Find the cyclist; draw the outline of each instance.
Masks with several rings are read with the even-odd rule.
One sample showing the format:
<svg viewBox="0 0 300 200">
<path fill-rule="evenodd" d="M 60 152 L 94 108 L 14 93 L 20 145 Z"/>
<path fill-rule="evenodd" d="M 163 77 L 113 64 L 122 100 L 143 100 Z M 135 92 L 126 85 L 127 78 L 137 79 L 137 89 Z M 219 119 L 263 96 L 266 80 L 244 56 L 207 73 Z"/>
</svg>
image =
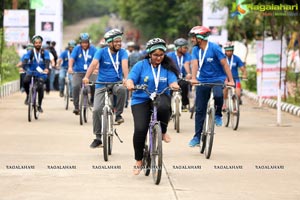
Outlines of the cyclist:
<svg viewBox="0 0 300 200">
<path fill-rule="evenodd" d="M 68 46 L 66 50 L 62 52 L 60 56 L 57 61 L 57 68 L 60 68 L 59 77 L 59 85 L 60 97 L 63 97 L 64 95 L 64 89 L 65 79 L 67 72 L 68 68 L 68 64 L 72 51 L 76 45 L 76 43 L 73 39 L 68 42 Z M 72 76 L 73 75 L 69 74 L 68 79 L 69 79 L 70 87 L 70 96 L 72 99 Z"/>
<path fill-rule="evenodd" d="M 72 82 L 73 90 L 72 95 L 73 93 L 73 100 L 74 108 L 73 113 L 76 115 L 80 114 L 79 113 L 79 97 L 82 84 L 82 80 L 89 66 L 92 61 L 94 55 L 97 50 L 94 46 L 90 44 L 90 37 L 88 33 L 81 33 L 80 36 L 79 41 L 80 39 L 80 45 L 76 46 L 73 50 L 70 57 L 68 65 L 68 72 L 69 74 L 73 74 L 73 78 Z M 93 91 L 91 91 L 92 95 L 93 97 Z"/>
<path fill-rule="evenodd" d="M 175 51 L 172 51 L 166 54 L 176 63 L 177 68 L 180 72 L 180 78 L 184 78 L 188 80 L 191 79 L 191 73 L 190 66 L 191 56 L 188 52 L 188 41 L 183 38 L 179 38 L 174 41 L 175 49 Z M 182 109 L 183 113 L 188 111 L 187 106 L 189 103 L 188 93 L 189 91 L 189 82 L 181 79 L 178 83 L 180 86 L 182 93 Z"/>
<path fill-rule="evenodd" d="M 43 111 L 42 106 L 42 102 L 44 95 L 44 84 L 47 78 L 47 74 L 49 71 L 50 58 L 49 53 L 47 50 L 42 49 L 42 44 L 43 40 L 42 36 L 38 35 L 36 35 L 32 37 L 32 42 L 34 46 L 33 50 L 28 51 L 26 55 L 24 57 L 23 63 L 23 67 L 24 69 L 28 69 L 26 73 L 26 75 L 24 79 L 24 88 L 26 92 L 26 101 L 25 99 L 26 104 L 28 104 L 28 100 L 29 90 L 31 79 L 33 73 L 36 73 L 38 84 L 37 93 L 38 91 L 38 110 L 41 114 Z"/>
<path fill-rule="evenodd" d="M 204 26 L 195 26 L 190 30 L 189 35 L 194 46 L 192 50 L 192 58 L 191 62 L 192 66 L 192 78 L 191 82 L 195 84 L 199 82 L 204 83 L 224 83 L 227 74 L 229 80 L 227 85 L 234 85 L 234 83 L 230 69 L 225 56 L 218 44 L 208 41 L 208 38 L 212 30 Z M 207 104 L 210 97 L 210 86 L 200 86 L 196 88 L 196 98 L 195 105 L 196 103 L 195 126 L 195 133 L 193 139 L 189 142 L 189 146 L 194 147 L 200 143 L 201 134 L 206 114 Z M 222 116 L 223 94 L 221 86 L 215 86 L 213 89 L 216 108 L 216 113 L 215 120 L 216 126 L 222 126 Z"/>
<path fill-rule="evenodd" d="M 168 86 L 174 89 L 179 89 L 179 85 L 177 83 L 177 79 L 179 72 L 171 59 L 164 55 L 167 49 L 165 41 L 159 38 L 153 38 L 147 42 L 146 46 L 147 56 L 142 60 L 136 63 L 131 70 L 126 83 L 128 90 L 132 90 L 135 85 L 147 84 L 149 92 L 160 92 Z M 151 101 L 149 95 L 142 91 L 136 91 L 132 93 L 131 105 L 134 122 L 134 128 L 133 143 L 135 154 L 135 158 L 136 162 L 133 173 L 136 175 L 140 174 L 142 164 L 143 150 L 151 116 Z M 168 143 L 171 139 L 167 132 L 167 126 L 169 121 L 171 108 L 171 100 L 170 93 L 168 90 L 166 93 L 160 96 L 157 115 L 158 119 L 161 123 L 162 132 L 164 141 Z"/>
<path fill-rule="evenodd" d="M 122 38 L 123 33 L 118 29 L 113 29 L 105 33 L 104 37 L 109 46 L 100 49 L 97 51 L 91 64 L 83 80 L 84 84 L 89 82 L 89 78 L 93 70 L 98 66 L 98 75 L 97 82 L 109 82 L 126 81 L 128 74 L 128 55 L 125 49 L 121 48 Z M 104 106 L 105 90 L 105 85 L 96 84 L 95 101 L 93 112 L 93 131 L 97 138 L 91 143 L 90 148 L 96 148 L 102 144 L 101 137 L 101 118 L 102 110 Z M 121 85 L 114 85 L 112 89 L 113 94 L 117 97 L 116 106 L 116 116 L 115 121 L 120 124 L 124 122 L 124 120 L 121 115 L 123 112 L 126 96 L 126 88 Z"/>
</svg>

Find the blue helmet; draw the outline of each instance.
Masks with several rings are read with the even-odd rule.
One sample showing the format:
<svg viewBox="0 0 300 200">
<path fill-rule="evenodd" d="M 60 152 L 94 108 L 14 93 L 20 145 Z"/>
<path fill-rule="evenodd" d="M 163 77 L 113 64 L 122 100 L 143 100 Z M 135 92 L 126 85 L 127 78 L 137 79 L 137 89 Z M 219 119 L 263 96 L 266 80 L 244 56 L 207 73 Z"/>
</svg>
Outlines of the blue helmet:
<svg viewBox="0 0 300 200">
<path fill-rule="evenodd" d="M 68 43 L 68 47 L 75 47 L 76 46 L 76 42 L 74 40 L 70 40 Z"/>
<path fill-rule="evenodd" d="M 85 41 L 89 42 L 90 41 L 90 37 L 88 33 L 81 33 L 80 36 L 80 42 Z"/>
</svg>

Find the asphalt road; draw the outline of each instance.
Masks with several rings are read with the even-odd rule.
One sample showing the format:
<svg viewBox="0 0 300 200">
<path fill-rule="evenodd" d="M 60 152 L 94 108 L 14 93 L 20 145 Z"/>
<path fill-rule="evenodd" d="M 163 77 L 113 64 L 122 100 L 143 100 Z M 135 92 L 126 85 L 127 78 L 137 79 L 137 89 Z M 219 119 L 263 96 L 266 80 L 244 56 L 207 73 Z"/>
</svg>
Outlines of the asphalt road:
<svg viewBox="0 0 300 200">
<path fill-rule="evenodd" d="M 29 123 L 27 119 L 27 108 L 23 103 L 25 95 L 18 93 L 0 100 L 0 200 L 54 200 L 133 199 L 155 199 L 190 200 L 194 199 L 229 200 L 300 200 L 300 148 L 300 118 L 285 113 L 281 116 L 284 124 L 280 127 L 276 126 L 276 110 L 265 107 L 261 108 L 245 98 L 242 110 L 240 126 L 237 131 L 223 127 L 216 128 L 216 136 L 211 159 L 207 160 L 204 156 L 199 153 L 199 148 L 191 148 L 187 145 L 193 134 L 194 126 L 194 121 L 189 118 L 189 113 L 183 113 L 181 120 L 181 133 L 176 133 L 173 128 L 173 122 L 169 123 L 169 132 L 173 142 L 163 145 L 164 157 L 164 166 L 162 179 L 160 185 L 154 185 L 151 177 L 146 177 L 142 174 L 135 177 L 132 173 L 134 163 L 132 142 L 133 124 L 130 108 L 125 109 L 124 115 L 125 123 L 117 127 L 118 132 L 124 143 L 119 143 L 115 137 L 113 153 L 108 162 L 104 162 L 101 148 L 90 150 L 89 145 L 93 139 L 91 117 L 87 124 L 80 126 L 78 117 L 72 114 L 72 107 L 69 111 L 64 110 L 63 99 L 59 97 L 57 92 L 51 92 L 44 100 L 44 112 L 39 119 Z"/>
</svg>

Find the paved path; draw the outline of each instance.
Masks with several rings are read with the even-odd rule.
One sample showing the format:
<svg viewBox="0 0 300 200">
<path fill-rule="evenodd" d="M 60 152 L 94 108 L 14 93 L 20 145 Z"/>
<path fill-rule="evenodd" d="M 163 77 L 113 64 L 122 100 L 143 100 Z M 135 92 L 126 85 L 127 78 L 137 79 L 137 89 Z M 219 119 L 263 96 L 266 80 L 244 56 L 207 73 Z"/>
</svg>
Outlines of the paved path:
<svg viewBox="0 0 300 200">
<path fill-rule="evenodd" d="M 242 116 L 239 131 L 233 131 L 225 127 L 218 128 L 211 159 L 207 160 L 200 154 L 198 148 L 191 148 L 186 145 L 192 137 L 194 122 L 189 119 L 189 113 L 183 113 L 182 120 L 182 132 L 178 134 L 173 130 L 173 123 L 170 121 L 169 132 L 172 137 L 172 142 L 164 145 L 164 168 L 161 184 L 157 186 L 153 184 L 152 178 L 142 175 L 136 176 L 132 175 L 132 168 L 134 163 L 132 141 L 133 124 L 130 108 L 126 109 L 124 115 L 125 123 L 118 127 L 119 134 L 124 141 L 121 145 L 115 138 L 113 153 L 108 162 L 103 162 L 102 149 L 90 149 L 89 145 L 93 138 L 91 121 L 80 127 L 78 118 L 70 111 L 63 110 L 63 100 L 59 98 L 57 92 L 51 92 L 44 100 L 44 112 L 37 121 L 29 123 L 27 119 L 27 108 L 23 103 L 25 94 L 18 93 L 0 100 L 0 120 L 1 124 L 0 137 L 0 200 L 58 200 L 139 199 L 187 200 L 198 199 L 223 200 L 300 200 L 300 155 L 299 145 L 300 141 L 300 118 L 283 113 L 283 127 L 275 127 L 276 117 L 275 110 L 267 108 L 259 108 L 246 98 L 242 107 Z M 17 169 L 26 167 L 32 169 Z M 239 168 L 237 169 L 223 169 L 225 168 Z M 274 167 L 277 169 L 265 169 Z"/>
</svg>

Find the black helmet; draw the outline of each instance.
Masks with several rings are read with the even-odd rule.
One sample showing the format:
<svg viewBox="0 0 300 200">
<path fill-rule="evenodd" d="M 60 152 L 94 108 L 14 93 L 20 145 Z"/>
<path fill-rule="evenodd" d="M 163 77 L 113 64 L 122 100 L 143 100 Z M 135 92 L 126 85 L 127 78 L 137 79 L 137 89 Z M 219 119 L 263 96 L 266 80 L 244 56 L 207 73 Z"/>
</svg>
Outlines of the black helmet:
<svg viewBox="0 0 300 200">
<path fill-rule="evenodd" d="M 179 38 L 174 41 L 175 47 L 179 47 L 186 46 L 188 45 L 188 41 L 186 39 L 182 38 Z"/>
<path fill-rule="evenodd" d="M 146 49 L 147 53 L 151 53 L 153 51 L 157 49 L 163 49 L 161 50 L 166 51 L 167 49 L 166 44 L 164 40 L 160 38 L 154 38 L 150 40 L 146 43 Z"/>
<path fill-rule="evenodd" d="M 113 29 L 109 31 L 104 34 L 104 38 L 107 43 L 111 42 L 115 37 L 122 36 L 123 34 L 123 32 L 118 29 Z"/>
</svg>

